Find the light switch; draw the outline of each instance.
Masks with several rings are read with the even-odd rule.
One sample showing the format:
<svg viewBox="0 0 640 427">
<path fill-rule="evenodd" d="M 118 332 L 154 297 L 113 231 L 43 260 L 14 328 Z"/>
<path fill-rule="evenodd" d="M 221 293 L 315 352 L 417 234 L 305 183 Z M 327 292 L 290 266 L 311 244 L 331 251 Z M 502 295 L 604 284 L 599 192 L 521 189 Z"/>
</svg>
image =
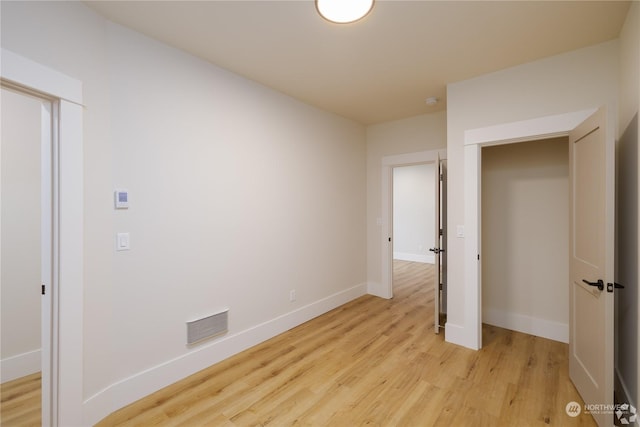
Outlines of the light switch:
<svg viewBox="0 0 640 427">
<path fill-rule="evenodd" d="M 130 238 L 129 233 L 117 233 L 117 243 L 116 247 L 117 251 L 125 251 L 130 249 Z"/>
<path fill-rule="evenodd" d="M 456 237 L 460 238 L 464 238 L 465 234 L 464 229 L 464 225 L 458 225 L 456 229 Z"/>
</svg>

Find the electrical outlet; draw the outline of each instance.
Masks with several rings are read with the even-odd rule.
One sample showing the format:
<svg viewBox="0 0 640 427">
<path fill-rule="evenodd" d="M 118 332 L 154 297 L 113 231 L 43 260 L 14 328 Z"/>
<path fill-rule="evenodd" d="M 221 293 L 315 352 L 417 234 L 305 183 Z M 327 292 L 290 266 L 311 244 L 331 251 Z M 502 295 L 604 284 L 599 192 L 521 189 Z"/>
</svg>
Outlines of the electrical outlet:
<svg viewBox="0 0 640 427">
<path fill-rule="evenodd" d="M 291 290 L 290 293 L 290 302 L 292 302 L 296 301 L 296 292 L 295 290 Z"/>
</svg>

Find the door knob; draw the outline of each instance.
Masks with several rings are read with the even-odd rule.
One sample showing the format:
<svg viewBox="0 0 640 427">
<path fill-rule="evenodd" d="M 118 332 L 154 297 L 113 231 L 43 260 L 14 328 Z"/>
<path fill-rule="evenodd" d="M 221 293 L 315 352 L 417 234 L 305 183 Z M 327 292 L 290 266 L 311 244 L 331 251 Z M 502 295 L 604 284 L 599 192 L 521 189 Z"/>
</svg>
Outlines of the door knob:
<svg viewBox="0 0 640 427">
<path fill-rule="evenodd" d="M 604 290 L 604 284 L 603 280 L 600 279 L 596 282 L 590 282 L 584 279 L 582 281 L 590 286 L 594 286 L 598 288 L 600 291 Z"/>
<path fill-rule="evenodd" d="M 614 283 L 607 283 L 607 291 L 610 293 L 612 293 L 614 289 L 624 289 L 624 286 L 618 283 Z"/>
</svg>

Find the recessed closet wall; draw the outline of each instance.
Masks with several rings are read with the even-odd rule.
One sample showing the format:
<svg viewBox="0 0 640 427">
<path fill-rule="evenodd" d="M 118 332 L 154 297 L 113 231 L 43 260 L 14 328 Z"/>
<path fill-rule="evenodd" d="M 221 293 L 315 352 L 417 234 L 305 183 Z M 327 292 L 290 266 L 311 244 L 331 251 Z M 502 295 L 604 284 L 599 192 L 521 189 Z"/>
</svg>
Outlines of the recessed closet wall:
<svg viewBox="0 0 640 427">
<path fill-rule="evenodd" d="M 483 322 L 490 324 L 561 341 L 568 342 L 568 301 L 569 191 L 568 138 L 553 139 L 510 144 L 483 148 L 482 153 L 482 301 Z"/>
</svg>

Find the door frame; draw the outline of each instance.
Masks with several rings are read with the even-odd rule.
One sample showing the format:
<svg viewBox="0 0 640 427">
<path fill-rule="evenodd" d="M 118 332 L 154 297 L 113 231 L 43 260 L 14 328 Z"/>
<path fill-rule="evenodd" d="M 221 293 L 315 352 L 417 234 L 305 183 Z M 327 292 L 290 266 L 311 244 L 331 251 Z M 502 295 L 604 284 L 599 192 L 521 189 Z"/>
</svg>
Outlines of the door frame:
<svg viewBox="0 0 640 427">
<path fill-rule="evenodd" d="M 381 221 L 382 231 L 381 238 L 383 239 L 381 247 L 381 284 L 379 292 L 373 292 L 369 289 L 369 293 L 388 299 L 393 298 L 393 245 L 391 241 L 393 234 L 393 225 L 392 221 L 393 201 L 392 187 L 393 183 L 393 168 L 413 165 L 434 163 L 437 166 L 439 160 L 446 160 L 446 149 L 440 149 L 388 156 L 382 157 L 382 171 L 381 175 L 382 179 L 382 195 L 381 199 L 382 205 Z"/>
<path fill-rule="evenodd" d="M 48 290 L 51 300 L 50 326 L 51 348 L 49 354 L 43 356 L 43 360 L 50 368 L 50 378 L 44 380 L 43 384 L 49 384 L 49 390 L 43 390 L 43 425 L 82 425 L 83 385 L 83 151 L 83 126 L 82 83 L 79 81 L 1 47 L 0 53 L 1 57 L 0 78 L 9 85 L 51 100 L 52 188 L 52 281 Z"/>
<path fill-rule="evenodd" d="M 464 136 L 464 196 L 465 206 L 464 217 L 465 231 L 464 254 L 464 301 L 465 326 L 445 324 L 446 340 L 474 349 L 480 349 L 482 345 L 482 301 L 481 264 L 480 260 L 481 252 L 481 179 L 482 166 L 481 151 L 483 147 L 568 136 L 570 131 L 598 110 L 596 107 L 590 109 L 540 117 L 528 120 L 507 123 L 481 128 L 466 130 Z M 615 141 L 614 126 L 608 126 L 606 138 Z M 608 123 L 615 123 L 612 116 L 614 109 L 607 104 Z"/>
</svg>

